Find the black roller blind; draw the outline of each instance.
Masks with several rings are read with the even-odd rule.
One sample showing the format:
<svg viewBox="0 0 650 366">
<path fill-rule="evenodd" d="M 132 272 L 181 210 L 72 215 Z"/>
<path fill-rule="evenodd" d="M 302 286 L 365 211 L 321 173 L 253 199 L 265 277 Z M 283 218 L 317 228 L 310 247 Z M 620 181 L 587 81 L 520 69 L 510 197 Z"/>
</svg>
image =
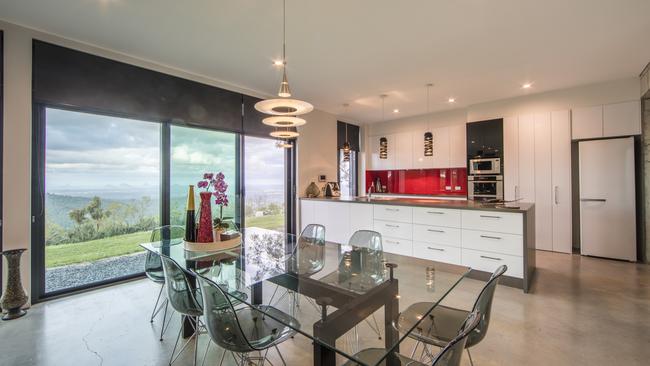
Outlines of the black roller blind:
<svg viewBox="0 0 650 366">
<path fill-rule="evenodd" d="M 82 109 L 123 115 L 153 121 L 171 121 L 232 132 L 243 133 L 242 106 L 243 95 L 238 93 L 101 57 L 40 41 L 33 40 L 33 97 L 35 102 L 73 107 Z"/>
<path fill-rule="evenodd" d="M 347 140 L 350 145 L 352 151 L 359 151 L 360 131 L 360 127 L 356 125 L 351 124 L 340 121 L 337 121 L 337 149 L 342 149 L 343 145 L 346 140 L 346 125 L 347 127 Z"/>
</svg>

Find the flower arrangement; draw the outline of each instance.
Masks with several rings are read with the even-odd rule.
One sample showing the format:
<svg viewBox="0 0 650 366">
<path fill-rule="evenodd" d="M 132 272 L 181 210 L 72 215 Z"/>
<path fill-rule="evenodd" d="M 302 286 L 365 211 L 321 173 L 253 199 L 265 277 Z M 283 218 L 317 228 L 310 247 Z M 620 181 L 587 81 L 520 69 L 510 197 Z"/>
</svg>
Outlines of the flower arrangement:
<svg viewBox="0 0 650 366">
<path fill-rule="evenodd" d="M 227 207 L 229 203 L 228 197 L 226 193 L 228 185 L 225 181 L 225 175 L 221 172 L 216 174 L 212 173 L 204 173 L 203 179 L 196 184 L 199 189 L 205 189 L 206 192 L 211 192 L 214 197 L 214 201 L 217 206 L 219 206 L 219 216 L 213 220 L 213 228 L 219 230 L 224 230 L 228 228 L 230 224 L 226 221 L 232 219 L 232 217 L 223 217 L 223 207 Z"/>
</svg>

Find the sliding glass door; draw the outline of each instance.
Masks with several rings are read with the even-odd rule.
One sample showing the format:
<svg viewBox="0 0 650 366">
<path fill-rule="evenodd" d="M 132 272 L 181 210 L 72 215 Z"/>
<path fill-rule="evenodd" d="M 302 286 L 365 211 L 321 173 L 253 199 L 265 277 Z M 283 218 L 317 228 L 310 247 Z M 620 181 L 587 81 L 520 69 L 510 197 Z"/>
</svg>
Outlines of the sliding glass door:
<svg viewBox="0 0 650 366">
<path fill-rule="evenodd" d="M 160 124 L 58 109 L 45 108 L 45 163 L 44 192 L 40 195 L 44 206 L 44 295 L 85 287 L 89 285 L 126 277 L 143 272 L 144 254 L 139 243 L 148 241 L 152 229 L 160 224 Z"/>
<path fill-rule="evenodd" d="M 256 137 L 244 136 L 244 189 L 245 195 L 244 222 L 246 227 L 255 227 L 273 230 L 284 231 L 286 227 L 286 184 L 285 149 L 277 146 L 276 140 Z"/>
<path fill-rule="evenodd" d="M 170 207 L 170 225 L 185 225 L 185 212 L 189 185 L 194 185 L 195 189 L 197 209 L 199 192 L 206 189 L 197 187 L 197 183 L 203 179 L 205 174 L 215 174 L 222 173 L 225 177 L 225 181 L 228 186 L 226 192 L 228 199 L 227 206 L 223 207 L 223 217 L 231 218 L 235 222 L 238 209 L 238 201 L 236 195 L 238 165 L 237 163 L 238 149 L 237 144 L 238 134 L 177 126 L 171 126 L 171 162 Z M 211 202 L 213 217 L 218 217 L 221 213 L 213 198 Z"/>
</svg>

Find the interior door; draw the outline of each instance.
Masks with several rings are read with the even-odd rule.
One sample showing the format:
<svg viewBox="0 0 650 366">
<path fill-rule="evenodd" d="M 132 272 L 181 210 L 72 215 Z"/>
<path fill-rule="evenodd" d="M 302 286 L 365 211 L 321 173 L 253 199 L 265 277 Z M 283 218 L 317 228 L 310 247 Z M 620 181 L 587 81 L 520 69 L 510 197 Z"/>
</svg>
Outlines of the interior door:
<svg viewBox="0 0 650 366">
<path fill-rule="evenodd" d="M 572 253 L 572 208 L 571 175 L 571 127 L 569 110 L 552 112 L 551 116 L 552 148 L 552 163 L 553 197 L 553 251 L 568 253 Z"/>
<path fill-rule="evenodd" d="M 581 254 L 594 256 L 636 261 L 635 185 L 634 140 L 629 138 L 579 142 L 580 213 Z"/>
<path fill-rule="evenodd" d="M 536 236 L 535 240 L 536 248 L 544 250 L 553 250 L 552 199 L 551 158 L 551 117 L 550 113 L 534 114 L 534 121 L 535 125 L 534 136 L 535 195 L 535 217 L 536 225 L 535 232 Z"/>
</svg>

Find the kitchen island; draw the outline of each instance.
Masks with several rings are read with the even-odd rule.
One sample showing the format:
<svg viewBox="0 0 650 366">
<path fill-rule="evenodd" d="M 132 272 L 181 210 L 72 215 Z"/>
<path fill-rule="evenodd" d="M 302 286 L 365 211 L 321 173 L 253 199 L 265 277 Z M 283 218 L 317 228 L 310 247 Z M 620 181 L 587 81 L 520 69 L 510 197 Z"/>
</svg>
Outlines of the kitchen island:
<svg viewBox="0 0 650 366">
<path fill-rule="evenodd" d="M 326 240 L 344 244 L 356 230 L 373 230 L 381 233 L 385 252 L 471 267 L 473 278 L 487 279 L 493 270 L 503 263 L 509 267 L 501 283 L 520 288 L 529 293 L 535 269 L 535 221 L 533 204 L 520 202 L 505 205 L 485 204 L 477 201 L 416 198 L 377 197 L 370 199 L 365 197 L 333 198 L 300 198 L 300 229 L 311 223 L 322 224 L 326 229 Z"/>
</svg>

